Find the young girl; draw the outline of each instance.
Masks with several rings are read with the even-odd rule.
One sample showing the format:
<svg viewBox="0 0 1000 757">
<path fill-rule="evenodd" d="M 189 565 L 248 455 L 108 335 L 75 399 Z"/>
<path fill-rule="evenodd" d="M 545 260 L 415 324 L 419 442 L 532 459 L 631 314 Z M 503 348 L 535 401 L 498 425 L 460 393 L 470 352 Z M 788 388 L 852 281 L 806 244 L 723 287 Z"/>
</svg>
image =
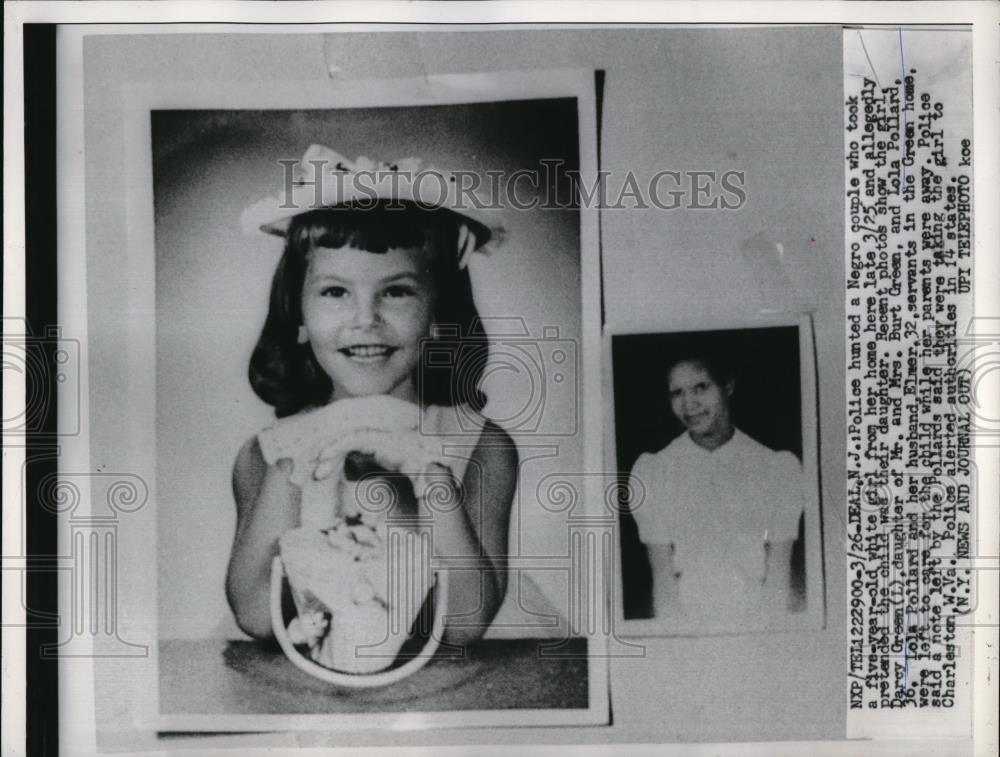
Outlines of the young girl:
<svg viewBox="0 0 1000 757">
<path fill-rule="evenodd" d="M 400 507 L 433 521 L 434 550 L 448 571 L 448 617 L 443 640 L 457 644 L 478 639 L 486 631 L 505 595 L 508 523 L 518 461 L 515 445 L 502 429 L 479 414 L 487 400 L 478 388 L 488 347 L 472 296 L 466 256 L 489 240 L 491 229 L 468 216 L 443 207 L 419 206 L 398 182 L 380 185 L 379 196 L 360 205 L 343 182 L 353 166 L 328 150 L 332 165 L 307 185 L 323 202 L 297 206 L 260 228 L 284 236 L 284 251 L 273 277 L 269 312 L 250 364 L 250 380 L 256 395 L 275 408 L 277 426 L 344 401 L 384 395 L 419 406 L 421 433 L 443 441 L 458 439 L 471 451 L 458 467 L 435 466 L 456 507 L 430 507 L 399 486 Z M 280 536 L 303 524 L 303 495 L 293 460 L 286 457 L 268 465 L 256 435 L 239 450 L 233 472 L 237 525 L 226 581 L 228 602 L 241 629 L 260 640 L 274 637 L 269 605 L 270 570 Z M 349 458 L 346 467 L 380 469 L 389 481 L 401 478 L 377 453 L 374 458 Z M 338 187 L 327 185 L 339 175 Z"/>
</svg>

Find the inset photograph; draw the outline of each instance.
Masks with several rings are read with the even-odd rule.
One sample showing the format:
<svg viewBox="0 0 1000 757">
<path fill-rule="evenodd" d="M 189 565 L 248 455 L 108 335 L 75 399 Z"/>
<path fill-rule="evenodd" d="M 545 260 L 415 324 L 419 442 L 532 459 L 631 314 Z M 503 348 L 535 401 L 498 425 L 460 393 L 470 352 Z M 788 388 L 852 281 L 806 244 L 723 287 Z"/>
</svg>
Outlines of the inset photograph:
<svg viewBox="0 0 1000 757">
<path fill-rule="evenodd" d="M 627 633 L 695 635 L 806 627 L 822 624 L 823 602 L 816 436 L 815 364 L 809 318 L 792 317 L 782 324 L 706 330 L 618 334 L 608 336 L 613 403 L 613 461 L 622 483 L 619 517 L 619 618 Z"/>
</svg>

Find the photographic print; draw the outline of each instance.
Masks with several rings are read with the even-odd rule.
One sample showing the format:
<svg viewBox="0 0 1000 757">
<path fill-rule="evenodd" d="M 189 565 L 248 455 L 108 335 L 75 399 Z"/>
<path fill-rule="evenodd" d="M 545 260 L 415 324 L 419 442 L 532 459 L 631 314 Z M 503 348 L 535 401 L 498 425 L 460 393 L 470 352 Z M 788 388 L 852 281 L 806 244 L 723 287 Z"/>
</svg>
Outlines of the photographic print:
<svg viewBox="0 0 1000 757">
<path fill-rule="evenodd" d="M 538 482 L 555 471 L 584 469 L 581 338 L 585 329 L 586 266 L 594 270 L 593 228 L 565 176 L 591 172 L 593 157 L 593 76 L 556 74 L 533 90 L 521 76 L 444 77 L 416 96 L 425 83 L 376 82 L 323 96 L 327 107 L 289 107 L 288 97 L 212 95 L 206 87 L 175 83 L 159 93 L 127 86 L 126 155 L 134 191 L 126 202 L 130 290 L 144 292 L 131 336 L 133 355 L 156 349 L 148 384 L 133 377 L 128 392 L 155 407 L 155 496 L 157 727 L 161 732 L 486 724 L 595 723 L 606 714 L 606 663 L 569 603 L 573 582 L 569 516 L 537 498 Z M 93 55 L 115 55 L 114 40 L 100 40 Z M 116 400 L 97 387 L 93 407 Z M 97 375 L 114 373 L 115 366 L 93 360 Z"/>
<path fill-rule="evenodd" d="M 624 482 L 620 504 L 620 579 L 621 615 L 628 633 L 651 632 L 687 634 L 731 633 L 807 627 L 822 622 L 824 597 L 818 526 L 820 515 L 816 469 L 816 406 L 811 324 L 806 316 L 787 325 L 613 335 L 609 337 L 613 379 L 615 464 Z"/>
<path fill-rule="evenodd" d="M 586 639 L 576 640 L 574 657 L 540 658 L 538 639 L 560 633 L 549 617 L 566 618 L 523 571 L 507 572 L 509 529 L 520 467 L 515 441 L 486 410 L 491 392 L 499 409 L 517 399 L 517 380 L 489 382 L 490 315 L 479 315 L 472 279 L 504 292 L 473 257 L 506 255 L 514 245 L 548 278 L 563 264 L 579 279 L 579 213 L 569 207 L 532 222 L 522 210 L 501 227 L 497 209 L 436 205 L 434 193 L 455 183 L 455 172 L 431 188 L 432 173 L 406 175 L 426 165 L 459 164 L 511 174 L 523 163 L 535 169 L 542 157 L 558 157 L 576 169 L 577 100 L 571 99 L 336 111 L 152 112 L 158 273 L 158 460 L 161 714 L 168 715 L 425 711 L 536 710 L 530 719 L 590 709 Z M 176 561 L 173 555 L 203 541 L 206 562 L 226 553 L 225 530 L 207 527 L 197 493 L 221 477 L 214 457 L 228 447 L 236 462 L 232 477 L 237 516 L 225 583 L 229 613 L 249 640 L 211 627 L 193 639 L 191 624 L 219 615 L 220 596 L 203 596 L 205 562 Z M 259 513 L 273 485 L 269 474 L 285 459 L 291 460 L 286 509 L 299 498 L 300 518 Z M 249 387 L 278 417 L 248 442 L 234 435 L 241 409 L 256 409 L 245 389 Z M 250 193 L 285 183 L 283 157 L 302 152 L 291 194 L 262 207 Z M 335 183 L 376 169 L 414 187 L 375 186 L 376 199 Z M 509 585 L 511 617 L 523 614 L 520 638 L 488 638 Z M 244 203 L 243 219 L 266 230 L 251 242 L 218 219 L 235 218 Z M 491 295 L 482 305 L 531 317 L 529 307 Z M 579 319 L 549 303 L 535 315 L 561 323 Z M 563 287 L 557 298 L 579 309 L 580 285 Z M 505 137 L 519 123 L 536 123 L 529 140 Z M 338 690 L 365 689 L 360 697 L 337 696 L 304 672 Z M 520 512 L 522 527 L 539 519 L 532 507 Z M 285 241 L 270 283 L 264 270 Z M 559 240 L 537 253 L 537 237 Z M 209 392 L 203 372 L 214 364 Z M 280 545 L 272 574 L 273 538 Z M 232 517 L 220 507 L 219 525 Z M 367 155 L 390 156 L 381 164 Z"/>
<path fill-rule="evenodd" d="M 996 748 L 990 555 L 996 555 L 994 353 L 999 329 L 987 305 L 996 253 L 989 167 L 995 162 L 996 12 L 984 3 L 928 4 L 909 22 L 885 4 L 811 9 L 707 6 L 697 17 L 669 3 L 636 5 L 626 21 L 604 4 L 508 4 L 170 3 L 11 3 L 6 21 L 4 421 L 4 754 L 419 750 L 563 753 L 572 749 L 749 752 L 830 754 L 852 749 L 970 754 Z"/>
</svg>

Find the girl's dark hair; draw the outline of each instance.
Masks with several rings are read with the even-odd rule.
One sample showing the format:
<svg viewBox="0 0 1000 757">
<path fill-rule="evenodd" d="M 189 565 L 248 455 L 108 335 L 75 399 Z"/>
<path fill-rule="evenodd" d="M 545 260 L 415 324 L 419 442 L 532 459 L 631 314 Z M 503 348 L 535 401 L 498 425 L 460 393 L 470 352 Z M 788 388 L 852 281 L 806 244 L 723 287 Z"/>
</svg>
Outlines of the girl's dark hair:
<svg viewBox="0 0 1000 757">
<path fill-rule="evenodd" d="M 316 247 L 339 248 L 350 246 L 380 255 L 394 248 L 417 248 L 430 254 L 430 271 L 437 288 L 435 332 L 423 345 L 417 371 L 417 388 L 422 404 L 448 405 L 467 404 L 477 411 L 485 407 L 486 395 L 478 389 L 488 354 L 487 338 L 473 300 L 469 271 L 456 265 L 460 220 L 448 210 L 427 210 L 397 202 L 391 208 L 383 204 L 316 209 L 294 217 L 288 226 L 284 251 L 273 276 L 268 314 L 249 366 L 249 379 L 254 392 L 281 417 L 328 403 L 334 385 L 317 361 L 309 344 L 299 344 L 297 338 L 302 319 L 302 291 L 311 250 Z"/>
</svg>

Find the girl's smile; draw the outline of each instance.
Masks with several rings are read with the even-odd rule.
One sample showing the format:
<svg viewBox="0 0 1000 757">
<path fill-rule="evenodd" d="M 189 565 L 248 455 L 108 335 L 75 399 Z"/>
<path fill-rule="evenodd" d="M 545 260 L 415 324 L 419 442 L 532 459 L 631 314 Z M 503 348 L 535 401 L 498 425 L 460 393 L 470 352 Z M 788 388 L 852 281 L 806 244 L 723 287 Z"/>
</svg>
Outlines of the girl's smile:
<svg viewBox="0 0 1000 757">
<path fill-rule="evenodd" d="M 394 352 L 396 348 L 383 344 L 361 344 L 343 348 L 339 352 L 356 361 L 364 363 L 369 362 L 376 362 L 388 358 Z"/>
<path fill-rule="evenodd" d="M 334 388 L 332 399 L 386 394 L 411 401 L 417 401 L 415 376 L 419 367 L 421 340 L 429 336 L 437 293 L 428 265 L 428 255 L 417 249 L 391 249 L 385 253 L 374 253 L 352 247 L 334 249 L 318 247 L 311 251 L 303 289 L 302 312 L 304 335 L 319 364 L 332 381 Z"/>
</svg>

